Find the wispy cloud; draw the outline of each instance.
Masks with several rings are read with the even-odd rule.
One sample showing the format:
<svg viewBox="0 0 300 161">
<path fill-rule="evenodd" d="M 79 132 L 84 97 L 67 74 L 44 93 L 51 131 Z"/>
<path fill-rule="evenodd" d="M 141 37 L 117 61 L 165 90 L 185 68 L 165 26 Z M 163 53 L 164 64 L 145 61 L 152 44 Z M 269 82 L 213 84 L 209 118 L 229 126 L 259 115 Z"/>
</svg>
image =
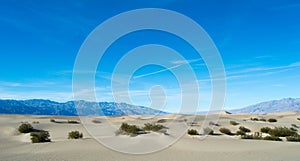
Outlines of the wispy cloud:
<svg viewBox="0 0 300 161">
<path fill-rule="evenodd" d="M 172 65 L 173 64 L 175 65 L 161 70 L 160 70 L 148 73 L 139 75 L 137 76 L 132 77 L 135 79 L 136 79 L 152 75 L 160 73 L 171 70 L 172 69 L 178 68 L 184 65 L 193 63 L 201 61 L 203 59 L 193 59 L 191 60 L 181 60 L 171 61 Z"/>
</svg>

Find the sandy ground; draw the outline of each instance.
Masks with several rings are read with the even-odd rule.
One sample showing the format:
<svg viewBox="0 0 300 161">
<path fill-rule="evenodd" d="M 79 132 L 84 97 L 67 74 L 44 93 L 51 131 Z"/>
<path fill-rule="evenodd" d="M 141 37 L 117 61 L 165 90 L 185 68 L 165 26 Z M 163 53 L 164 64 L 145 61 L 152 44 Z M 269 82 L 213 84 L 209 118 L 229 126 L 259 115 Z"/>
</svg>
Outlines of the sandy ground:
<svg viewBox="0 0 300 161">
<path fill-rule="evenodd" d="M 209 136 L 202 140 L 197 137 L 192 137 L 185 134 L 180 140 L 175 139 L 186 127 L 181 125 L 191 124 L 192 116 L 175 115 L 161 116 L 153 118 L 139 116 L 131 117 L 127 116 L 106 118 L 102 117 L 92 118 L 85 118 L 81 121 L 86 123 L 90 130 L 93 134 L 97 133 L 97 137 L 104 142 L 113 146 L 118 146 L 119 150 L 124 151 L 145 151 L 149 150 L 149 145 L 159 148 L 167 145 L 168 148 L 149 154 L 138 155 L 119 153 L 101 144 L 93 138 L 81 124 L 68 124 L 65 120 L 79 120 L 79 118 L 73 117 L 26 116 L 16 115 L 0 115 L 0 161 L 19 161 L 23 160 L 38 161 L 117 161 L 200 161 L 225 161 L 223 160 L 237 161 L 299 161 L 300 153 L 300 143 L 295 143 L 283 141 L 279 142 L 259 140 L 242 140 L 237 136 L 233 136 L 221 135 L 218 128 L 225 127 L 231 129 L 232 132 L 236 132 L 239 126 L 244 126 L 251 129 L 253 132 L 258 131 L 261 127 L 270 126 L 268 127 L 282 126 L 291 127 L 291 123 L 300 126 L 300 122 L 296 119 L 300 117 L 300 113 L 288 112 L 286 113 L 280 113 L 264 115 L 249 115 L 245 114 L 233 115 L 222 113 L 218 122 L 215 119 L 217 115 L 210 115 L 207 119 L 206 123 L 212 121 L 221 125 L 213 128 L 216 133 L 220 135 Z M 164 125 L 168 127 L 168 135 L 153 133 L 146 134 L 135 137 L 123 136 L 115 136 L 113 127 L 118 128 L 122 122 L 126 122 L 130 124 L 142 125 L 148 122 L 156 122 L 159 120 L 164 120 Z M 50 132 L 52 142 L 31 144 L 29 134 L 18 134 L 17 129 L 21 122 L 28 122 L 32 124 L 34 128 L 46 130 Z M 74 129 L 83 132 L 84 138 L 77 140 L 67 140 L 67 134 Z M 200 130 L 203 122 L 204 124 L 205 115 L 199 115 L 196 119 L 193 128 Z M 279 122 L 273 123 L 250 120 L 251 117 L 260 118 L 276 118 Z M 231 119 L 241 124 L 237 126 L 230 125 Z M 60 122 L 60 123 L 49 122 L 51 117 Z M 96 119 L 102 123 L 91 123 Z M 38 124 L 33 124 L 33 121 L 38 121 Z M 187 122 L 183 121 L 187 118 Z M 174 141 L 176 142 L 169 146 Z"/>
</svg>

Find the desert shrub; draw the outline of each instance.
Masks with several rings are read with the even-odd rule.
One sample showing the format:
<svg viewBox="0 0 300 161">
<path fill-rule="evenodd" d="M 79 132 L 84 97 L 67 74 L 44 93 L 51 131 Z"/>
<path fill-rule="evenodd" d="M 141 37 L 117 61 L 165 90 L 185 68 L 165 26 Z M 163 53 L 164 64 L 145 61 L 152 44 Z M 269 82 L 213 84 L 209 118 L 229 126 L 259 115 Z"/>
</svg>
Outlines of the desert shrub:
<svg viewBox="0 0 300 161">
<path fill-rule="evenodd" d="M 33 128 L 31 124 L 27 123 L 23 123 L 19 126 L 18 131 L 21 133 L 28 133 L 34 130 L 33 129 Z"/>
<path fill-rule="evenodd" d="M 203 133 L 204 131 L 204 135 L 213 135 L 214 133 L 214 132 L 211 128 L 207 127 L 205 129 L 204 127 Z"/>
<path fill-rule="evenodd" d="M 190 135 L 199 135 L 198 131 L 194 129 L 189 129 L 187 133 Z"/>
<path fill-rule="evenodd" d="M 272 129 L 269 127 L 263 127 L 259 130 L 263 133 L 270 133 L 268 132 Z"/>
<path fill-rule="evenodd" d="M 298 130 L 292 127 L 288 129 L 290 129 L 291 130 L 297 132 Z"/>
<path fill-rule="evenodd" d="M 35 124 L 39 124 L 39 121 L 34 121 L 31 123 Z"/>
<path fill-rule="evenodd" d="M 294 142 L 300 142 L 300 135 L 296 135 L 294 136 L 288 136 L 286 137 L 287 141 Z"/>
<path fill-rule="evenodd" d="M 68 123 L 71 124 L 78 124 L 81 123 L 75 120 L 68 120 Z"/>
<path fill-rule="evenodd" d="M 230 124 L 234 126 L 238 125 L 240 124 L 234 121 L 230 121 Z"/>
<path fill-rule="evenodd" d="M 121 133 L 122 133 L 133 136 L 138 135 L 139 132 L 142 131 L 142 130 L 135 125 L 130 125 L 126 123 L 122 123 L 122 124 L 119 129 Z"/>
<path fill-rule="evenodd" d="M 79 139 L 83 137 L 83 134 L 78 131 L 72 131 L 68 133 L 68 139 Z"/>
<path fill-rule="evenodd" d="M 262 139 L 265 140 L 277 141 L 281 141 L 283 140 L 276 136 L 266 136 Z"/>
<path fill-rule="evenodd" d="M 96 124 L 102 123 L 101 120 L 95 119 L 91 121 Z"/>
<path fill-rule="evenodd" d="M 300 121 L 300 118 L 298 118 L 296 119 Z"/>
<path fill-rule="evenodd" d="M 144 124 L 143 130 L 148 131 L 152 131 L 156 132 L 161 130 L 167 127 L 165 127 L 165 126 L 157 124 L 145 123 L 147 124 Z"/>
<path fill-rule="evenodd" d="M 300 127 L 295 124 L 291 124 L 291 126 L 295 128 L 299 128 Z"/>
<path fill-rule="evenodd" d="M 269 118 L 271 119 L 267 119 L 269 120 L 267 121 L 272 123 L 273 122 L 277 122 L 277 120 L 273 118 Z"/>
<path fill-rule="evenodd" d="M 224 134 L 231 135 L 233 135 L 229 129 L 225 128 L 220 128 L 219 131 Z"/>
<path fill-rule="evenodd" d="M 266 122 L 266 119 L 262 118 L 258 120 L 261 121 Z"/>
<path fill-rule="evenodd" d="M 165 119 L 161 119 L 156 122 L 158 123 L 166 123 L 168 121 Z"/>
<path fill-rule="evenodd" d="M 259 119 L 257 118 L 251 118 L 252 121 L 259 121 Z"/>
<path fill-rule="evenodd" d="M 239 130 L 236 132 L 236 135 L 245 135 L 247 134 L 243 131 Z"/>
<path fill-rule="evenodd" d="M 55 123 L 56 122 L 55 119 L 50 119 L 50 123 L 51 122 Z"/>
<path fill-rule="evenodd" d="M 262 138 L 262 137 L 261 133 L 257 132 L 256 132 L 253 134 L 249 135 L 245 134 L 247 135 L 243 135 L 242 134 L 241 139 L 250 139 L 261 140 Z"/>
<path fill-rule="evenodd" d="M 251 130 L 243 126 L 240 126 L 239 129 L 241 131 L 246 132 L 244 133 L 251 132 Z"/>
<path fill-rule="evenodd" d="M 37 132 L 33 132 L 30 134 L 32 143 L 37 143 L 48 142 L 52 141 L 49 139 L 50 136 L 48 131 L 41 131 Z"/>
<path fill-rule="evenodd" d="M 296 135 L 298 134 L 294 131 L 286 127 L 275 127 L 274 129 L 270 129 L 268 133 L 272 136 L 283 137 Z"/>
<path fill-rule="evenodd" d="M 210 126 L 221 126 L 217 123 L 215 123 L 211 121 L 209 123 Z"/>
</svg>

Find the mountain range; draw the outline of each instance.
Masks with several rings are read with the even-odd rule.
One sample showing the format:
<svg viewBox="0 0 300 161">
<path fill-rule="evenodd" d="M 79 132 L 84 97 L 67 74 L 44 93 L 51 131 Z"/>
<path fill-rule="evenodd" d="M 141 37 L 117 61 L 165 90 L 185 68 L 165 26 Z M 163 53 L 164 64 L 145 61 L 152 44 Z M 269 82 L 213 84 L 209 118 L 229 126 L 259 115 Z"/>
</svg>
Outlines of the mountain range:
<svg viewBox="0 0 300 161">
<path fill-rule="evenodd" d="M 228 112 L 235 113 L 242 113 L 259 114 L 263 114 L 279 112 L 296 111 L 300 111 L 300 98 L 282 98 L 284 99 L 268 101 L 245 107 L 240 109 L 235 110 L 231 110 Z"/>
<path fill-rule="evenodd" d="M 63 103 L 56 102 L 48 100 L 38 99 L 32 99 L 30 100 L 0 100 L 0 113 L 5 114 L 16 114 L 39 115 L 52 115 L 75 116 L 79 115 L 84 116 L 94 115 L 103 116 L 109 116 L 132 115 L 159 115 L 168 114 L 165 112 L 146 107 L 142 106 L 129 105 L 125 103 L 103 102 L 74 101 L 71 101 Z"/>
<path fill-rule="evenodd" d="M 0 114 L 16 114 L 39 115 L 52 115 L 75 116 L 79 115 L 86 116 L 92 115 L 105 116 L 110 116 L 133 115 L 162 115 L 169 113 L 162 111 L 143 106 L 137 106 L 124 103 L 106 102 L 99 102 L 77 101 L 70 101 L 63 103 L 61 103 L 49 100 L 37 99 L 33 99 L 29 100 L 0 100 Z M 291 111 L 300 111 L 300 98 L 283 98 L 285 99 L 268 101 L 260 103 L 243 108 L 229 111 L 231 113 L 238 113 L 261 114 Z"/>
</svg>

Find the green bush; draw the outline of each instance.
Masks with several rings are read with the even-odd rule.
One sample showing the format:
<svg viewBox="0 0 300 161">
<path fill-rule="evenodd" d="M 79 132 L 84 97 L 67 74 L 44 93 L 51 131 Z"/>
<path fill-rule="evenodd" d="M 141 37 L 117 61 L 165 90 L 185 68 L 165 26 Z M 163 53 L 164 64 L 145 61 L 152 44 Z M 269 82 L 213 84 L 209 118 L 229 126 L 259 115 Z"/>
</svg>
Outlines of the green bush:
<svg viewBox="0 0 300 161">
<path fill-rule="evenodd" d="M 79 139 L 83 137 L 83 134 L 78 131 L 72 131 L 68 133 L 68 139 Z"/>
<path fill-rule="evenodd" d="M 291 124 L 291 126 L 295 128 L 299 128 L 300 127 L 295 124 Z"/>
<path fill-rule="evenodd" d="M 298 134 L 294 131 L 286 127 L 275 127 L 274 129 L 270 129 L 268 133 L 272 136 L 283 137 L 296 135 Z"/>
<path fill-rule="evenodd" d="M 55 119 L 50 119 L 50 123 L 51 122 L 55 123 L 56 122 Z"/>
<path fill-rule="evenodd" d="M 273 118 L 269 118 L 271 119 L 267 119 L 269 120 L 267 121 L 272 123 L 273 122 L 277 122 L 277 120 Z"/>
<path fill-rule="evenodd" d="M 241 138 L 242 139 L 250 139 L 261 140 L 262 138 L 262 137 L 261 133 L 257 132 L 255 132 L 255 133 L 251 135 L 247 135 L 246 133 L 246 135 L 242 135 Z"/>
<path fill-rule="evenodd" d="M 239 129 L 241 131 L 246 132 L 244 133 L 251 132 L 251 130 L 243 126 L 240 126 Z"/>
<path fill-rule="evenodd" d="M 288 129 L 290 129 L 291 130 L 297 132 L 298 130 L 292 127 Z"/>
<path fill-rule="evenodd" d="M 252 121 L 259 121 L 259 119 L 257 118 L 251 118 Z"/>
<path fill-rule="evenodd" d="M 230 124 L 234 126 L 238 125 L 240 124 L 234 121 L 230 121 Z"/>
<path fill-rule="evenodd" d="M 268 132 L 272 129 L 268 127 L 264 127 L 259 130 L 263 133 L 270 133 Z"/>
<path fill-rule="evenodd" d="M 122 123 L 122 124 L 119 129 L 121 133 L 133 136 L 138 135 L 139 132 L 142 131 L 142 130 L 135 125 L 130 125 L 126 123 Z"/>
<path fill-rule="evenodd" d="M 283 140 L 276 136 L 267 136 L 263 138 L 263 140 L 267 140 L 276 141 L 281 141 Z"/>
<path fill-rule="evenodd" d="M 300 118 L 298 118 L 296 119 L 300 121 Z"/>
<path fill-rule="evenodd" d="M 152 131 L 156 132 L 166 128 L 165 126 L 157 124 L 145 123 L 147 124 L 144 124 L 143 130 L 148 131 Z"/>
<path fill-rule="evenodd" d="M 294 142 L 300 142 L 300 136 L 298 135 L 294 135 L 296 136 L 288 136 L 286 137 L 287 141 Z"/>
<path fill-rule="evenodd" d="M 37 143 L 50 142 L 51 140 L 49 138 L 50 136 L 48 131 L 41 131 L 37 132 L 33 132 L 29 135 L 31 135 L 31 139 L 32 143 Z"/>
<path fill-rule="evenodd" d="M 262 118 L 258 120 L 261 121 L 266 122 L 266 119 Z"/>
<path fill-rule="evenodd" d="M 231 135 L 233 135 L 229 129 L 225 128 L 220 128 L 219 131 L 224 134 Z"/>
<path fill-rule="evenodd" d="M 214 132 L 211 128 L 207 127 L 206 128 L 205 127 L 203 131 L 204 135 L 213 135 L 214 133 Z"/>
<path fill-rule="evenodd" d="M 236 132 L 236 135 L 245 135 L 247 134 L 243 131 L 240 130 Z"/>
<path fill-rule="evenodd" d="M 21 133 L 28 133 L 33 131 L 33 128 L 31 124 L 27 123 L 23 123 L 19 126 L 18 131 Z"/>
<path fill-rule="evenodd" d="M 190 135 L 199 135 L 198 131 L 194 129 L 189 129 L 187 133 Z"/>
</svg>

